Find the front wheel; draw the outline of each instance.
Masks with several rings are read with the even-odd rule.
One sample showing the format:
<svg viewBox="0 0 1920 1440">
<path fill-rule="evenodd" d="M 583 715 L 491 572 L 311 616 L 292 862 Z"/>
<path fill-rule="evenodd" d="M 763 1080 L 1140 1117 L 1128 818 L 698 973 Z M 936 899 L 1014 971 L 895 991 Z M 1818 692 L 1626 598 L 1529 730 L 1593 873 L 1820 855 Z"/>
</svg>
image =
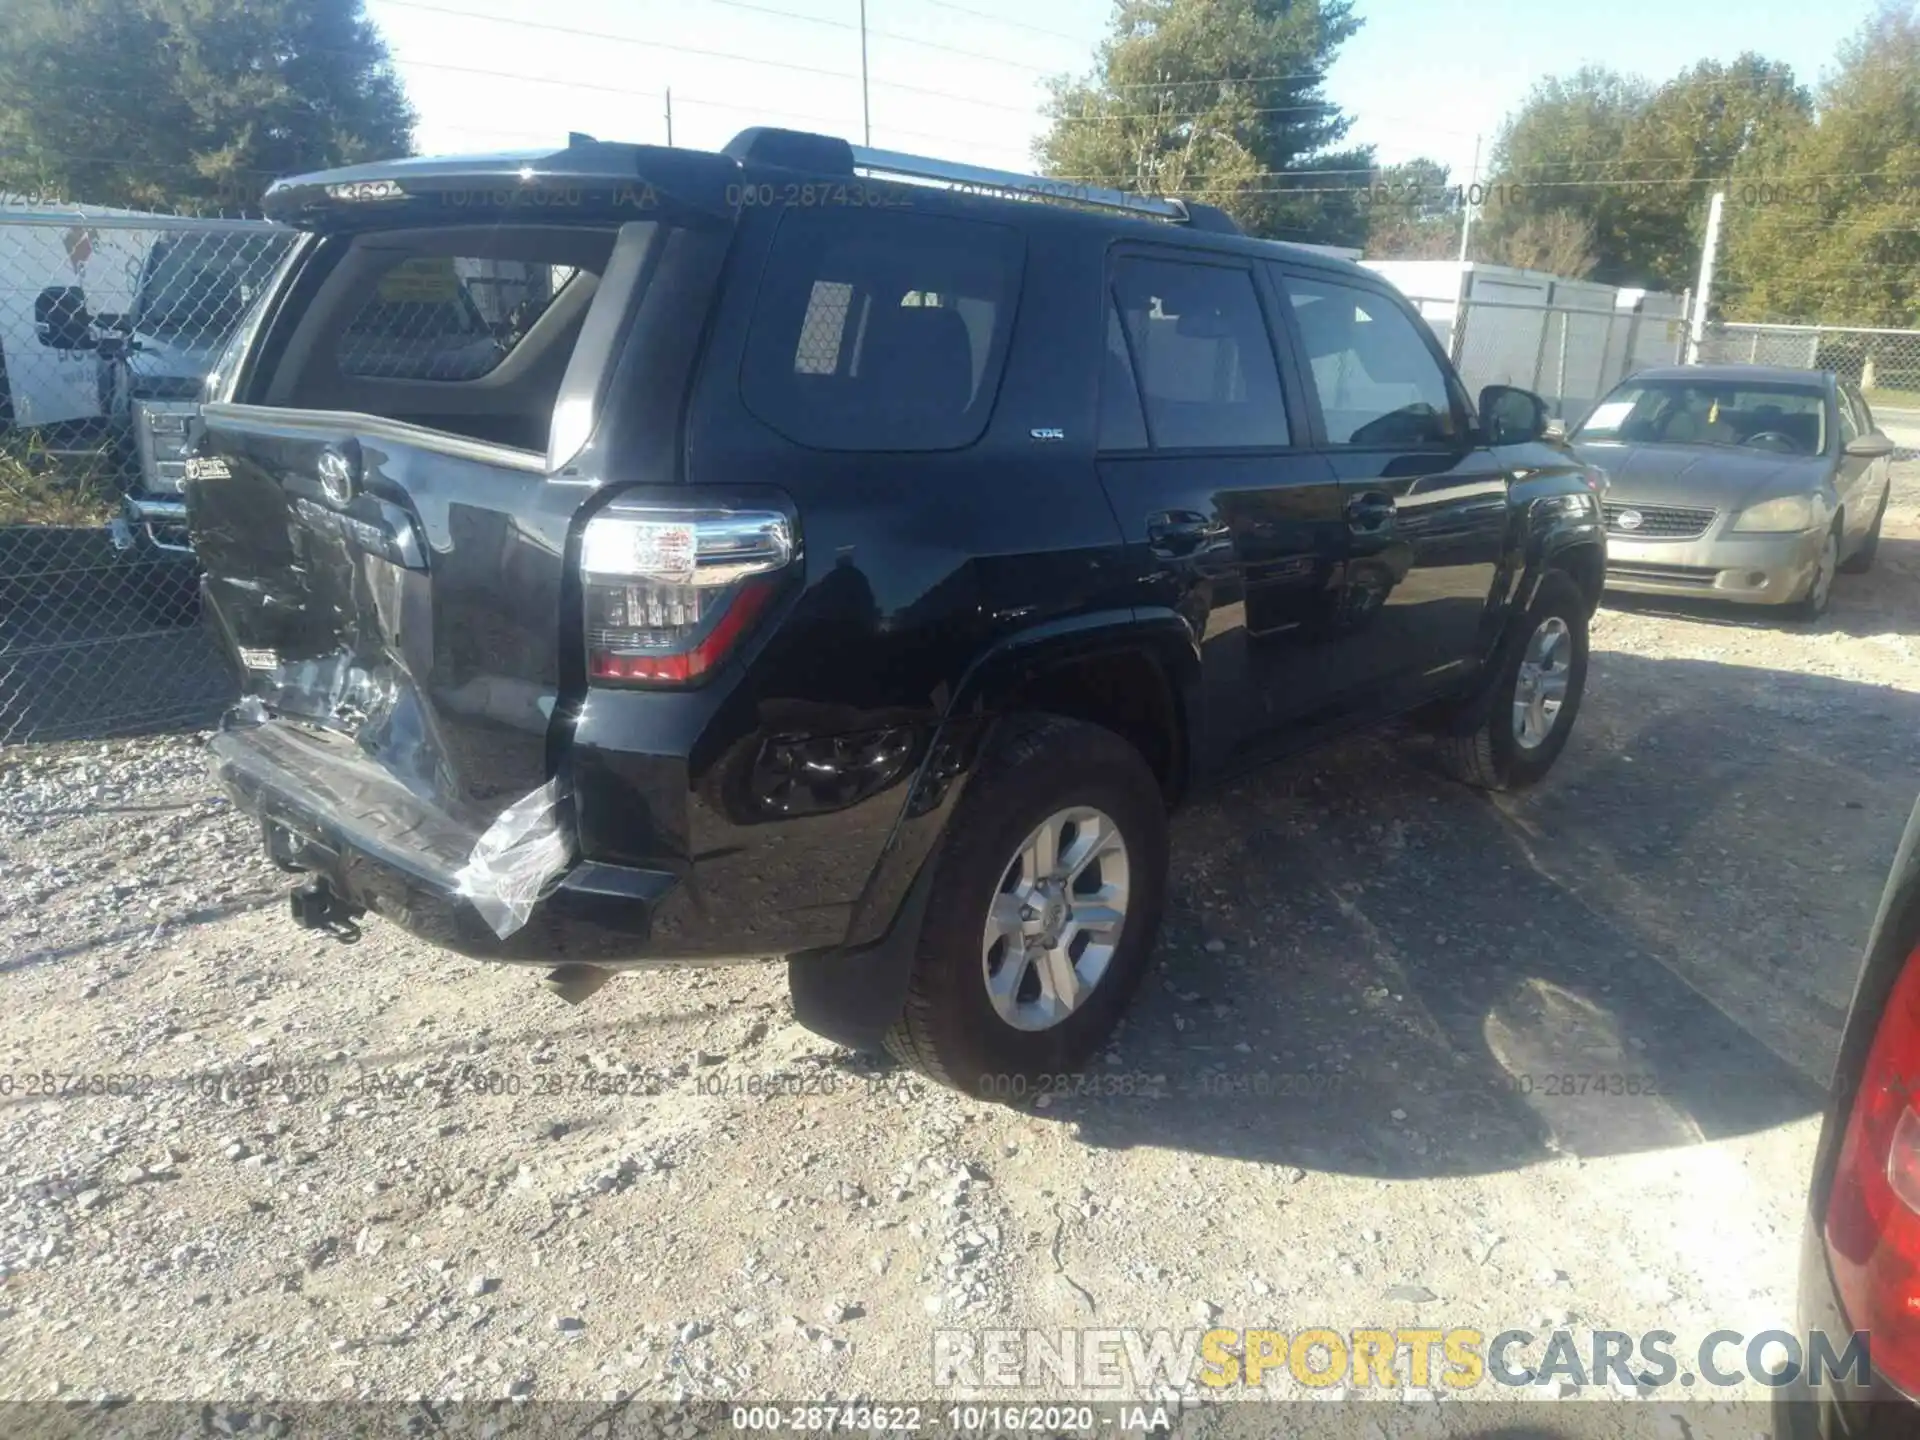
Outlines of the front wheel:
<svg viewBox="0 0 1920 1440">
<path fill-rule="evenodd" d="M 1817 560 L 1815 569 L 1806 594 L 1792 606 L 1790 612 L 1795 619 L 1805 622 L 1816 622 L 1825 615 L 1829 607 L 1833 583 L 1839 567 L 1840 532 L 1837 526 L 1827 533 Z"/>
<path fill-rule="evenodd" d="M 936 1080 L 982 1097 L 1014 1099 L 1038 1093 L 1051 1079 L 1076 1070 L 1113 1029 L 1146 968 L 1163 903 L 1167 863 L 1167 817 L 1160 786 L 1136 748 L 1104 728 L 1049 715 L 1010 719 L 967 790 L 937 864 L 904 1009 L 885 1040 L 891 1054 Z"/>
<path fill-rule="evenodd" d="M 1583 696 L 1588 659 L 1588 607 L 1578 584 L 1563 571 L 1550 571 L 1542 578 L 1533 601 L 1500 662 L 1489 697 L 1471 715 L 1440 735 L 1438 752 L 1443 765 L 1456 779 L 1485 790 L 1503 791 L 1523 789 L 1545 777 L 1567 742 Z"/>
<path fill-rule="evenodd" d="M 1870 527 L 1857 551 L 1840 567 L 1844 574 L 1864 574 L 1870 571 L 1877 553 L 1886 511 L 1890 502 L 1890 489 L 1882 498 Z"/>
</svg>

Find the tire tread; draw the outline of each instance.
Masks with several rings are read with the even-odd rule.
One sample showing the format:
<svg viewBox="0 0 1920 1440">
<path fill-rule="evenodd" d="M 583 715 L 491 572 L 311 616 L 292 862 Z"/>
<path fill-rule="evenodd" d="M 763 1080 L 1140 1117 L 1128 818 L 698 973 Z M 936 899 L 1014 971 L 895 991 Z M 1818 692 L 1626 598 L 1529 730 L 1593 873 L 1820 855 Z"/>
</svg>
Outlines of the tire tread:
<svg viewBox="0 0 1920 1440">
<path fill-rule="evenodd" d="M 1005 776 L 1043 753 L 1048 747 L 1078 738 L 1082 744 L 1111 745 L 1146 772 L 1145 760 L 1124 739 L 1098 726 L 1052 714 L 1027 712 L 1009 716 L 984 755 L 949 826 L 953 832 L 968 823 L 969 799 L 994 795 Z M 937 1036 L 941 1002 L 931 983 L 933 975 L 917 954 L 902 1012 L 882 1038 L 884 1049 L 897 1061 L 952 1089 L 962 1087 L 943 1060 Z M 933 881 L 937 886 L 942 878 L 936 870 Z"/>
</svg>

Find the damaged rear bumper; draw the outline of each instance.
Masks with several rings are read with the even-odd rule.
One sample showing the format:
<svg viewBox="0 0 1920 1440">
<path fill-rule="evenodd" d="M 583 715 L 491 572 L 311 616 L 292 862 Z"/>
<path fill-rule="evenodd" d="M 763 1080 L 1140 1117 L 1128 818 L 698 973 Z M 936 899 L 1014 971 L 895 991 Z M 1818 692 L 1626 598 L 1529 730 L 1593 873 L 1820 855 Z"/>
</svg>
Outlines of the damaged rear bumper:
<svg viewBox="0 0 1920 1440">
<path fill-rule="evenodd" d="M 655 931 L 663 907 L 678 909 L 686 902 L 678 877 L 668 873 L 577 861 L 571 854 L 571 835 L 548 789 L 533 794 L 486 830 L 470 828 L 410 790 L 343 736 L 278 720 L 225 727 L 209 745 L 215 774 L 239 806 L 259 820 L 268 853 L 281 867 L 311 874 L 345 908 L 370 911 L 439 946 L 480 959 L 543 965 L 582 963 L 611 967 L 640 966 L 691 957 L 662 954 Z M 528 820 L 516 830 L 509 822 L 516 811 Z"/>
</svg>

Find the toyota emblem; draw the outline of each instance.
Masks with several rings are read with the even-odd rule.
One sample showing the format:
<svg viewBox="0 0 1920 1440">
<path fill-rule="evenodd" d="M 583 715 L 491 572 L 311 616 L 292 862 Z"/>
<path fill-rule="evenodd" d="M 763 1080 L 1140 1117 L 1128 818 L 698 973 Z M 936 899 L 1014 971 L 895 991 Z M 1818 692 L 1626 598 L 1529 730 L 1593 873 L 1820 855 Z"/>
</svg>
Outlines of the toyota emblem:
<svg viewBox="0 0 1920 1440">
<path fill-rule="evenodd" d="M 1616 520 L 1617 527 L 1622 530 L 1631 531 L 1639 529 L 1645 522 L 1645 518 L 1641 512 L 1633 509 L 1624 509 L 1618 513 Z"/>
<path fill-rule="evenodd" d="M 348 453 L 335 447 L 327 447 L 320 454 L 316 465 L 321 486 L 328 498 L 338 505 L 345 505 L 352 499 L 358 487 L 358 465 Z"/>
</svg>

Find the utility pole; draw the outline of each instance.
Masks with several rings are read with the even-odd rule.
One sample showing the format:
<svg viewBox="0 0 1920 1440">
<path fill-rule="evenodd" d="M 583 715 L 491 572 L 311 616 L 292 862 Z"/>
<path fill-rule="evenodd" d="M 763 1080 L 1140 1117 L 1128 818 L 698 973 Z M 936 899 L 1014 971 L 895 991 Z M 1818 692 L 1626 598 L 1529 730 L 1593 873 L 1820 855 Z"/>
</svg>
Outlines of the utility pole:
<svg viewBox="0 0 1920 1440">
<path fill-rule="evenodd" d="M 1725 197 L 1724 192 L 1715 192 L 1711 199 L 1689 332 L 1686 363 L 1698 365 L 1701 345 L 1705 337 L 1705 328 L 1717 258 Z"/>
<path fill-rule="evenodd" d="M 673 123 L 671 99 L 671 86 L 665 88 L 665 109 L 666 143 L 670 148 L 673 144 Z"/>
<path fill-rule="evenodd" d="M 871 129 L 868 72 L 868 43 L 866 13 L 866 0 L 860 0 L 859 10 L 860 20 L 861 67 L 863 118 L 863 143 L 871 148 Z"/>
<path fill-rule="evenodd" d="M 1463 196 L 1463 213 L 1459 257 L 1459 261 L 1464 264 L 1468 258 L 1470 234 L 1476 207 L 1473 202 L 1471 192 L 1478 184 L 1482 137 L 1477 134 L 1470 182 Z"/>
</svg>

